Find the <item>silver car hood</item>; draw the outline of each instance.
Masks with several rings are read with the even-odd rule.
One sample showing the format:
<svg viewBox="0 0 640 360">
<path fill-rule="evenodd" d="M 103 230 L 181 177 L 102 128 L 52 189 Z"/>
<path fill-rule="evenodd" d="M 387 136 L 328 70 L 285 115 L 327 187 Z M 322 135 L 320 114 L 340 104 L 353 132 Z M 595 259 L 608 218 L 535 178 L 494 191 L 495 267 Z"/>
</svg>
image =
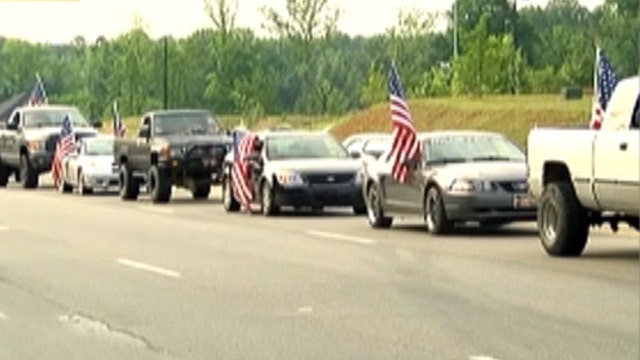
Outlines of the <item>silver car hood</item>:
<svg viewBox="0 0 640 360">
<path fill-rule="evenodd" d="M 461 163 L 455 163 L 435 166 L 430 170 L 436 172 L 438 177 L 450 179 L 466 179 L 473 180 L 475 179 L 501 181 L 499 180 L 525 180 L 527 176 L 527 167 L 525 162 L 515 161 L 482 161 L 484 162 Z"/>
</svg>

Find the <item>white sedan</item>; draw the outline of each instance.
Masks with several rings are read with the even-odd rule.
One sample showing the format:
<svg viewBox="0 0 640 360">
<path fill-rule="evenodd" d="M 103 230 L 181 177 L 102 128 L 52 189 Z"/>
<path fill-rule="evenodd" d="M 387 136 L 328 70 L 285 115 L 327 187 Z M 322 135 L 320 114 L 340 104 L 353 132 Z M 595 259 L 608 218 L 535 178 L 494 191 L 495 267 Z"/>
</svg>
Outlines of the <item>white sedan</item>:
<svg viewBox="0 0 640 360">
<path fill-rule="evenodd" d="M 109 136 L 99 135 L 99 136 L 83 138 L 78 141 L 76 151 L 70 154 L 63 160 L 62 169 L 62 175 L 63 179 L 60 190 L 63 192 L 71 192 L 75 187 L 81 195 L 91 194 L 96 189 L 106 190 L 110 187 L 114 187 L 118 185 L 118 172 L 114 162 L 114 136 Z"/>
</svg>

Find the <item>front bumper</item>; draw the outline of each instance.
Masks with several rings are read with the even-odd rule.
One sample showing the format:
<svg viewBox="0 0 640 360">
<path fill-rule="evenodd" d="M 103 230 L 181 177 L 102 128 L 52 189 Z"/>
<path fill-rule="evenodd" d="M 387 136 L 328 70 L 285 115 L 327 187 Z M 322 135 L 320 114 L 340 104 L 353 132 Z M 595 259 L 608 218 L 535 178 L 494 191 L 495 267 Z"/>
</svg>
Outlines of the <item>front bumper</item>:
<svg viewBox="0 0 640 360">
<path fill-rule="evenodd" d="M 286 187 L 276 184 L 273 189 L 274 202 L 276 206 L 286 206 L 303 207 L 307 206 L 314 207 L 329 207 L 333 206 L 338 207 L 364 207 L 365 205 L 361 190 L 361 185 L 357 184 L 337 184 L 309 185 L 298 187 Z"/>
<path fill-rule="evenodd" d="M 33 169 L 39 173 L 47 172 L 51 170 L 53 158 L 53 153 L 41 152 L 33 152 L 29 154 L 29 160 Z"/>
<path fill-rule="evenodd" d="M 172 158 L 161 163 L 161 166 L 170 170 L 173 178 L 180 178 L 209 179 L 214 183 L 215 183 L 221 180 L 223 169 L 223 158 L 207 157 L 201 158 Z"/>
<path fill-rule="evenodd" d="M 496 193 L 456 194 L 443 194 L 446 213 L 449 220 L 458 221 L 528 221 L 536 219 L 536 206 L 531 201 L 526 193 L 517 193 L 500 192 Z"/>
<path fill-rule="evenodd" d="M 98 172 L 94 173 L 84 173 L 84 186 L 88 188 L 95 189 L 105 189 L 119 185 L 119 175 L 116 173 L 101 173 Z"/>
</svg>

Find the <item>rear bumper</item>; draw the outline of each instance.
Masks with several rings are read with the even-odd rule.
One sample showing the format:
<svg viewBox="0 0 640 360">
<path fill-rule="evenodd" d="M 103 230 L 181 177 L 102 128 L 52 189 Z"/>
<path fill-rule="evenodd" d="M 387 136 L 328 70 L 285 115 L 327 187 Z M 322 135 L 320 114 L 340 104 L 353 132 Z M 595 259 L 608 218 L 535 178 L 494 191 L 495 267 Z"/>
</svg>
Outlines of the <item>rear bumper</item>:
<svg viewBox="0 0 640 360">
<path fill-rule="evenodd" d="M 273 191 L 274 201 L 276 206 L 295 206 L 302 207 L 306 206 L 317 207 L 329 207 L 333 206 L 340 207 L 365 207 L 360 185 L 350 184 L 339 185 L 324 185 L 320 186 L 316 185 L 302 187 L 288 188 L 276 185 L 274 186 Z"/>
<path fill-rule="evenodd" d="M 460 195 L 444 194 L 444 200 L 447 216 L 450 220 L 457 221 L 530 221 L 536 219 L 536 209 L 535 204 L 525 204 L 521 203 L 530 201 L 526 193 L 492 193 L 490 194 L 480 194 Z M 524 197 L 527 200 L 516 200 L 516 196 L 520 198 Z"/>
</svg>

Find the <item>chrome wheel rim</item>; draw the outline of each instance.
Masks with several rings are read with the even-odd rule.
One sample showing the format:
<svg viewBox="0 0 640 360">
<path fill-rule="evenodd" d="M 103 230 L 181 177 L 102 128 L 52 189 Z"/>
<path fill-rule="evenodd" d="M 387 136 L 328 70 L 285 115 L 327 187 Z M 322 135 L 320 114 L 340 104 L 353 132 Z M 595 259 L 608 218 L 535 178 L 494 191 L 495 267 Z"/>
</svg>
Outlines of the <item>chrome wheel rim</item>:
<svg viewBox="0 0 640 360">
<path fill-rule="evenodd" d="M 367 211 L 368 219 L 370 223 L 375 223 L 377 218 L 379 217 L 380 212 L 379 205 L 379 201 L 377 192 L 374 188 L 369 193 L 367 204 Z"/>
<path fill-rule="evenodd" d="M 262 204 L 263 212 L 267 213 L 270 209 L 271 198 L 270 197 L 270 192 L 267 184 L 266 183 L 263 185 L 262 198 Z"/>
<path fill-rule="evenodd" d="M 225 207 L 229 208 L 231 203 L 230 195 L 231 191 L 230 186 L 230 181 L 227 179 L 226 179 L 224 184 L 223 193 L 223 203 L 225 206 Z"/>
<path fill-rule="evenodd" d="M 427 199 L 425 209 L 425 219 L 428 229 L 433 229 L 435 226 L 435 222 L 433 218 L 433 214 L 435 209 L 436 203 L 435 199 L 431 196 L 430 195 Z"/>
<path fill-rule="evenodd" d="M 550 245 L 554 242 L 557 234 L 557 229 L 559 217 L 557 211 L 556 207 L 551 203 L 545 203 L 543 206 L 541 220 L 541 229 L 543 233 L 543 238 L 544 242 Z"/>
</svg>

